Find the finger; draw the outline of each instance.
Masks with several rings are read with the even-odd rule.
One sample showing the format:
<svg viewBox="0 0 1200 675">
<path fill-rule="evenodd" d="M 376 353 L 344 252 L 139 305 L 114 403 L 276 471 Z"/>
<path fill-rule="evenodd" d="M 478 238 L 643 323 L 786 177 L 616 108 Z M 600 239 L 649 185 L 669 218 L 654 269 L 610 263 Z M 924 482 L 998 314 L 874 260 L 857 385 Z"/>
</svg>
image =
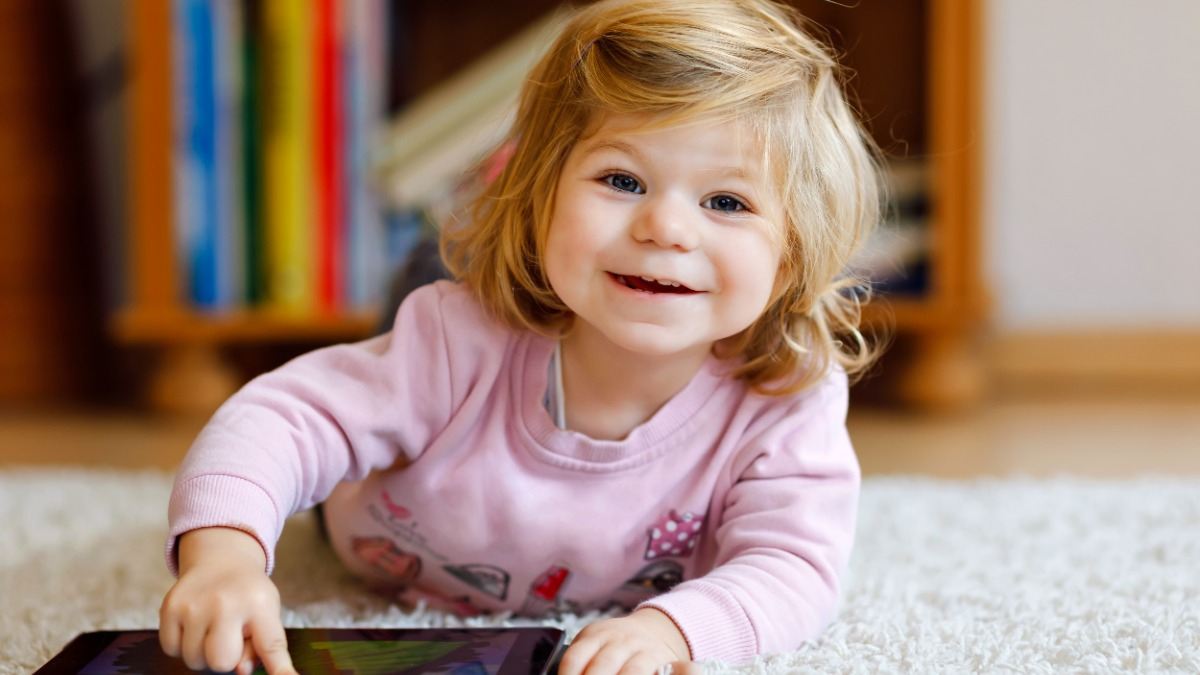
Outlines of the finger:
<svg viewBox="0 0 1200 675">
<path fill-rule="evenodd" d="M 609 642 L 597 650 L 581 671 L 589 675 L 614 675 L 627 672 L 623 670 L 631 655 L 626 650 Z M 648 669 L 642 674 L 653 672 L 655 664 L 646 663 Z"/>
<path fill-rule="evenodd" d="M 698 663 L 694 661 L 676 661 L 665 665 L 665 667 L 670 675 L 703 675 L 703 667 Z"/>
<path fill-rule="evenodd" d="M 280 621 L 276 620 L 259 622 L 253 631 L 251 636 L 254 652 L 261 661 L 268 675 L 297 675 L 287 648 L 286 635 Z"/>
<path fill-rule="evenodd" d="M 643 653 L 639 653 L 634 655 L 619 666 L 619 675 L 647 675 L 659 672 L 661 668 L 660 662 Z"/>
<path fill-rule="evenodd" d="M 245 650 L 245 640 L 242 626 L 235 622 L 225 621 L 217 624 L 210 629 L 205 639 L 204 650 L 204 660 L 210 670 L 221 672 L 231 672 L 237 667 Z"/>
<path fill-rule="evenodd" d="M 159 639 L 161 648 L 165 654 L 176 659 L 180 656 L 180 652 L 181 628 L 178 622 L 165 617 L 160 613 Z"/>
<path fill-rule="evenodd" d="M 173 587 L 163 598 L 159 611 L 159 640 L 164 653 L 172 657 L 177 658 L 181 656 L 182 644 L 181 645 L 183 628 L 180 611 L 175 600 L 176 596 Z"/>
<path fill-rule="evenodd" d="M 580 675 L 588 665 L 598 648 L 598 643 L 577 637 L 575 641 L 571 643 L 561 657 L 558 670 L 558 675 Z"/>
<path fill-rule="evenodd" d="M 194 628 L 184 625 L 180 642 L 180 655 L 187 666 L 192 670 L 205 670 L 207 665 L 205 660 L 204 649 L 207 631 L 205 627 Z"/>
<path fill-rule="evenodd" d="M 238 663 L 237 672 L 238 675 L 251 675 L 256 664 L 256 657 L 251 639 L 244 640 L 242 656 Z"/>
</svg>

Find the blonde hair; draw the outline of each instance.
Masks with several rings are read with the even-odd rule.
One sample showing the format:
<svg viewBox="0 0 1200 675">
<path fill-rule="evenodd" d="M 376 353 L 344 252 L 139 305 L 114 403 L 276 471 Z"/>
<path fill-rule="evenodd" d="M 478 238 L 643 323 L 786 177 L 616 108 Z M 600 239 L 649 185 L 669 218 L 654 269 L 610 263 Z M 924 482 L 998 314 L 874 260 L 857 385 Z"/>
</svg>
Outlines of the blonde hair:
<svg viewBox="0 0 1200 675">
<path fill-rule="evenodd" d="M 552 215 L 558 179 L 570 151 L 602 113 L 637 113 L 653 117 L 656 127 L 701 120 L 735 120 L 753 131 L 763 150 L 763 161 L 783 206 L 781 239 L 783 250 L 776 292 L 764 313 L 751 326 L 714 347 L 719 357 L 742 357 L 731 372 L 763 393 L 788 393 L 802 390 L 821 380 L 834 363 L 853 376 L 868 367 L 876 353 L 858 331 L 866 282 L 846 276 L 846 266 L 878 222 L 880 199 L 874 148 L 845 100 L 839 67 L 827 48 L 805 30 L 802 17 L 771 0 L 602 0 L 578 10 L 526 81 L 508 140 L 513 154 L 495 180 L 469 205 L 463 225 L 442 230 L 442 255 L 451 272 L 474 290 L 484 306 L 511 326 L 554 336 L 569 328 L 573 315 L 552 290 L 541 261 Z"/>
</svg>

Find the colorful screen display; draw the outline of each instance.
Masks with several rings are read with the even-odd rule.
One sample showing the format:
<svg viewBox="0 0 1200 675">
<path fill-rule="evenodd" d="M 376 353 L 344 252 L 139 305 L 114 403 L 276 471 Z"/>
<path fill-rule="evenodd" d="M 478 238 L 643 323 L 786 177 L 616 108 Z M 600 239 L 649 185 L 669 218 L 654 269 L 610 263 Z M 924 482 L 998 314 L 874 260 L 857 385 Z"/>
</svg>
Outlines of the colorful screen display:
<svg viewBox="0 0 1200 675">
<path fill-rule="evenodd" d="M 296 668 L 306 675 L 382 675 L 387 674 L 496 675 L 518 672 L 541 672 L 558 643 L 556 633 L 537 629 L 319 629 L 288 629 L 289 650 Z M 194 675 L 182 662 L 163 655 L 155 631 L 119 632 L 79 671 L 80 675 L 146 674 L 162 675 Z M 266 673 L 260 668 L 255 673 Z"/>
</svg>

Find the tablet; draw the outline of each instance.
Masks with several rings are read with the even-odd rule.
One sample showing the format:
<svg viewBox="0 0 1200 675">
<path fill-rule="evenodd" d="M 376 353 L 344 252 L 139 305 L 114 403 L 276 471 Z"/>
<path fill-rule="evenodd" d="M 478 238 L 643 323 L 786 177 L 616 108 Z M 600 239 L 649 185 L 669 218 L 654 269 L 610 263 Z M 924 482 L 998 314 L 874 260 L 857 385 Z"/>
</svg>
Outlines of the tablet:
<svg viewBox="0 0 1200 675">
<path fill-rule="evenodd" d="M 290 653 L 297 670 L 304 675 L 334 674 L 338 675 L 429 674 L 466 675 L 542 675 L 553 672 L 564 643 L 564 633 L 557 628 L 522 628 L 402 629 L 337 629 L 311 628 L 286 630 Z M 181 661 L 162 654 L 156 630 L 86 632 L 73 640 L 35 675 L 96 675 L 127 674 L 150 675 L 194 675 Z"/>
</svg>

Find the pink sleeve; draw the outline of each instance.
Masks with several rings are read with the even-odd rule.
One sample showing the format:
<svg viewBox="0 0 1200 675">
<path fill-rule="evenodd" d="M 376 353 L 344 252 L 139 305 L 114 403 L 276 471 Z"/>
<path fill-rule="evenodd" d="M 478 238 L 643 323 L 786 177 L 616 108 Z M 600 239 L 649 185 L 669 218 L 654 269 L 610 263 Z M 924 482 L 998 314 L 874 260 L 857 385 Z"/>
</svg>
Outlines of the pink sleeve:
<svg viewBox="0 0 1200 675">
<path fill-rule="evenodd" d="M 187 454 L 178 473 L 169 508 L 169 532 L 166 555 L 171 572 L 178 574 L 174 545 L 181 534 L 200 527 L 225 526 L 243 530 L 258 538 L 267 554 L 268 572 L 274 566 L 273 550 L 287 517 L 325 499 L 338 482 L 360 480 L 370 471 L 394 465 L 401 453 L 411 458 L 422 450 L 452 409 L 445 340 L 438 288 L 429 287 L 416 291 L 401 305 L 393 332 L 355 344 L 340 345 L 308 353 L 250 382 L 215 413 Z"/>
<path fill-rule="evenodd" d="M 814 393 L 807 405 L 748 444 L 740 457 L 736 479 L 724 497 L 722 513 L 715 534 L 718 551 L 715 569 L 704 577 L 685 582 L 668 593 L 642 604 L 669 614 L 687 639 L 694 660 L 715 659 L 742 664 L 760 654 L 794 649 L 821 634 L 836 615 L 840 577 L 845 570 L 854 539 L 860 479 L 859 467 L 844 424 L 848 396 L 844 376 L 838 374 Z"/>
</svg>

